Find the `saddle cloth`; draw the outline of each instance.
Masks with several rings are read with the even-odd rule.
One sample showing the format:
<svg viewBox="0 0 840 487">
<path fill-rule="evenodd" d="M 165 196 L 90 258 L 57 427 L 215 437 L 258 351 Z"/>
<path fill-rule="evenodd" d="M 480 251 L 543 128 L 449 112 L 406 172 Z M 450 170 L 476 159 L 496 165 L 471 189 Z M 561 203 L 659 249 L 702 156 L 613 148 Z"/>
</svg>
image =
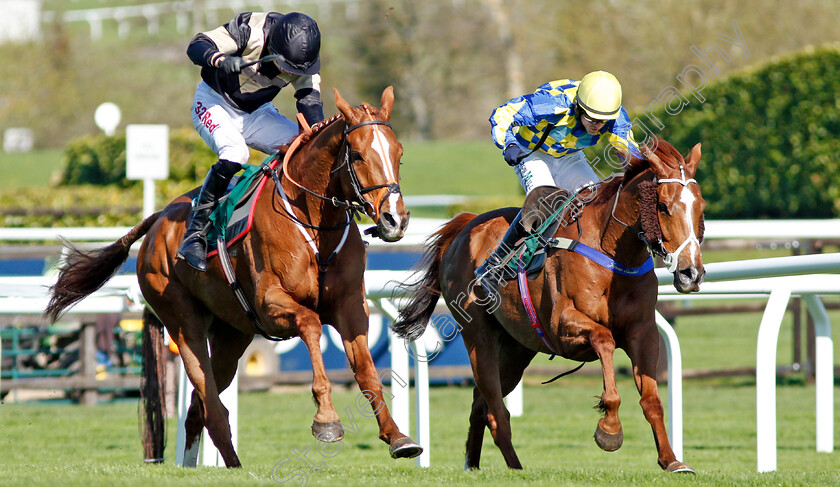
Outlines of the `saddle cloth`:
<svg viewBox="0 0 840 487">
<path fill-rule="evenodd" d="M 242 174 L 232 179 L 224 196 L 220 198 L 219 203 L 210 215 L 210 227 L 207 238 L 208 242 L 208 258 L 218 253 L 217 240 L 220 235 L 229 247 L 240 240 L 250 231 L 252 224 L 255 204 L 264 187 L 266 180 L 266 175 L 262 170 L 262 166 L 246 164 Z M 269 156 L 262 164 L 274 169 L 279 160 L 273 156 Z"/>
</svg>

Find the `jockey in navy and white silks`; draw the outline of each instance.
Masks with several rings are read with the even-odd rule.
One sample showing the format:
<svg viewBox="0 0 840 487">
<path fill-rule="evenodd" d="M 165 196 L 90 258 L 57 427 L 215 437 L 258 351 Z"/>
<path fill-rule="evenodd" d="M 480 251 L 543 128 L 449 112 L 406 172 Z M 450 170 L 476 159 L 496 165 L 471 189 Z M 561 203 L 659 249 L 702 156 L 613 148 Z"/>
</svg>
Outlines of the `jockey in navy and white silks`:
<svg viewBox="0 0 840 487">
<path fill-rule="evenodd" d="M 206 271 L 206 233 L 209 215 L 224 192 L 231 178 L 250 157 L 249 147 L 270 154 L 279 146 L 290 143 L 298 133 L 297 123 L 280 114 L 271 101 L 287 84 L 293 87 L 297 109 L 310 125 L 324 120 L 320 88 L 320 31 L 315 21 L 302 13 L 246 12 L 237 15 L 229 22 L 212 30 L 197 34 L 189 44 L 187 54 L 190 60 L 201 68 L 202 81 L 197 86 L 192 107 L 192 118 L 196 129 L 206 143 L 219 156 L 219 161 L 211 167 L 199 195 L 177 256 L 199 271 Z M 246 65 L 271 55 L 270 61 Z"/>
</svg>

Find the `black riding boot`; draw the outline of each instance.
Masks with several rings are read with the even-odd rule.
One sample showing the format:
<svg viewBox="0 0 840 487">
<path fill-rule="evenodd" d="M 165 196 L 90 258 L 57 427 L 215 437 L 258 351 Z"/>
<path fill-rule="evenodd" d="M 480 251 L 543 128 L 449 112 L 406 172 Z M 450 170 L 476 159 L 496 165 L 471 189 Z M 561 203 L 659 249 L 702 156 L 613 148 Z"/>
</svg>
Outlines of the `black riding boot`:
<svg viewBox="0 0 840 487">
<path fill-rule="evenodd" d="M 207 242 L 206 238 L 209 230 L 209 216 L 220 198 L 224 193 L 233 175 L 241 169 L 242 165 L 224 160 L 220 160 L 210 168 L 196 201 L 186 232 L 177 253 L 177 257 L 184 260 L 192 267 L 202 272 L 206 271 Z"/>
<path fill-rule="evenodd" d="M 528 235 L 521 223 L 522 210 L 521 209 L 510 225 L 498 247 L 495 250 L 475 271 L 476 280 L 483 288 L 487 296 L 496 295 L 499 284 L 503 279 L 511 279 L 515 277 L 515 273 L 506 266 L 502 266 L 502 259 L 508 255 L 513 249 L 518 241 Z"/>
</svg>

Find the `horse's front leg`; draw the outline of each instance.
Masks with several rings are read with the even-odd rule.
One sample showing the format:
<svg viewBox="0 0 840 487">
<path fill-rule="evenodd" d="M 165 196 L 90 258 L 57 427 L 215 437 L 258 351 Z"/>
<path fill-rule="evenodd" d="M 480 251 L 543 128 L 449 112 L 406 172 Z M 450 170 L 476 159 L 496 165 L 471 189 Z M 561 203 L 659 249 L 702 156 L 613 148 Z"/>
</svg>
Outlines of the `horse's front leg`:
<svg viewBox="0 0 840 487">
<path fill-rule="evenodd" d="M 368 399 L 379 426 L 379 438 L 390 446 L 390 453 L 393 458 L 412 458 L 418 456 L 423 451 L 422 447 L 406 435 L 400 432 L 391 415 L 384 398 L 382 382 L 377 372 L 369 349 L 368 338 L 368 327 L 369 313 L 363 295 L 361 299 L 353 300 L 337 307 L 342 312 L 333 314 L 332 324 L 342 337 L 344 347 L 351 369 L 363 395 Z"/>
<path fill-rule="evenodd" d="M 322 324 L 318 315 L 313 311 L 296 303 L 292 298 L 281 289 L 273 288 L 265 294 L 266 313 L 275 325 L 284 328 L 290 323 L 294 326 L 298 334 L 307 348 L 310 358 L 313 372 L 312 393 L 318 408 L 313 420 L 312 431 L 313 436 L 322 442 L 331 443 L 341 440 L 344 436 L 344 430 L 331 398 L 331 384 L 327 376 L 320 347 L 320 340 L 322 333 Z"/>
<path fill-rule="evenodd" d="M 604 413 L 604 417 L 599 420 L 594 436 L 595 440 L 599 447 L 606 451 L 614 451 L 620 448 L 623 442 L 623 433 L 618 411 L 621 401 L 617 389 L 614 370 L 614 361 L 615 341 L 611 331 L 578 311 L 570 308 L 564 311 L 561 316 L 561 320 L 567 331 L 577 338 L 585 337 L 601 362 L 603 379 L 603 391 L 598 407 Z"/>
<path fill-rule="evenodd" d="M 643 324 L 640 332 L 628 332 L 628 345 L 626 351 L 632 362 L 635 383 L 640 395 L 640 403 L 646 419 L 651 426 L 658 454 L 658 465 L 669 472 L 684 472 L 695 473 L 692 469 L 684 463 L 677 460 L 670 444 L 664 421 L 664 412 L 658 390 L 658 385 L 655 379 L 659 355 L 659 334 L 653 321 Z"/>
</svg>

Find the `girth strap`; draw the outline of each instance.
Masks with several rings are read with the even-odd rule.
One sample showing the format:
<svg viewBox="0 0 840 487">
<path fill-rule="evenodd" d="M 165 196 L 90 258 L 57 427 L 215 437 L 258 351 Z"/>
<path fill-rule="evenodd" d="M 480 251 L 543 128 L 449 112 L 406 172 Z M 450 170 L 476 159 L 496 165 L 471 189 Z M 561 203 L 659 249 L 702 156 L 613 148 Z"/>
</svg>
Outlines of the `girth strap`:
<svg viewBox="0 0 840 487">
<path fill-rule="evenodd" d="M 627 267 L 617 262 L 613 259 L 597 250 L 586 245 L 577 240 L 559 237 L 550 240 L 552 248 L 564 249 L 582 255 L 617 274 L 625 276 L 634 277 L 643 275 L 653 270 L 654 266 L 653 258 L 649 255 L 647 260 L 641 266 L 635 267 Z"/>
</svg>

